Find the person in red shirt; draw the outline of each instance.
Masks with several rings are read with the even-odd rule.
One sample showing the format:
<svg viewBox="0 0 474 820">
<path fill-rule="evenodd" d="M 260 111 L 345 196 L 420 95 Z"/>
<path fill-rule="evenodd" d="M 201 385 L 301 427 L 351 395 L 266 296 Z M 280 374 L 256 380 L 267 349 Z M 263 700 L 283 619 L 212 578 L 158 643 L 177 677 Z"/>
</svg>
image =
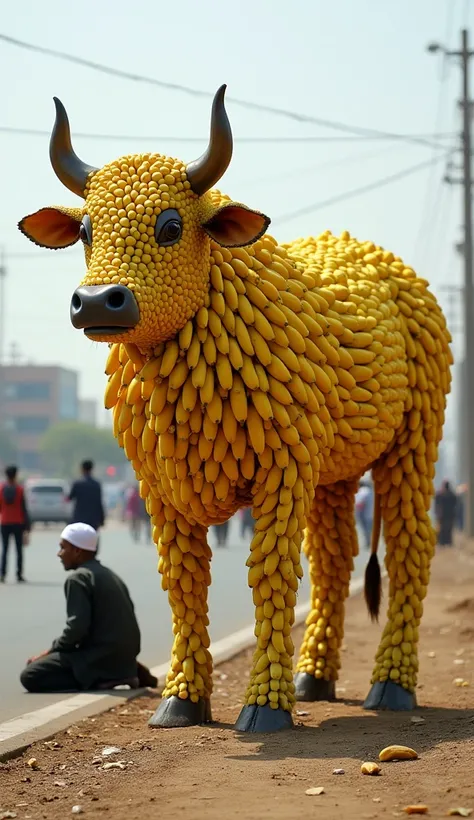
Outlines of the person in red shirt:
<svg viewBox="0 0 474 820">
<path fill-rule="evenodd" d="M 2 553 L 0 571 L 0 582 L 4 584 L 7 571 L 7 561 L 10 539 L 12 535 L 16 545 L 17 557 L 17 582 L 24 582 L 23 573 L 23 547 L 24 533 L 30 531 L 30 521 L 23 488 L 16 482 L 17 470 L 16 466 L 10 466 L 5 469 L 6 482 L 0 486 L 0 516 L 2 547 Z"/>
</svg>

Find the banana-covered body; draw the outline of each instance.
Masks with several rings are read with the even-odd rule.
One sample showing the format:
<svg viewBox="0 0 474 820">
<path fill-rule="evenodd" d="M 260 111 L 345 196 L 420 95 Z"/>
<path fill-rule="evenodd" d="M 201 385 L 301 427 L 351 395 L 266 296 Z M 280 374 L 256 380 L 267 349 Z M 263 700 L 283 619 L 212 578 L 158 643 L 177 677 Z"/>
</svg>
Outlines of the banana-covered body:
<svg viewBox="0 0 474 820">
<path fill-rule="evenodd" d="M 162 580 L 172 608 L 174 641 L 164 699 L 151 723 L 160 727 L 208 720 L 212 678 L 207 600 L 211 554 L 207 541 L 208 526 L 225 521 L 242 507 L 251 506 L 256 525 L 246 566 L 255 608 L 257 645 L 239 729 L 270 731 L 289 726 L 295 699 L 332 699 L 339 668 L 345 601 L 357 546 L 353 501 L 359 477 L 371 467 L 385 532 L 389 593 L 388 618 L 376 658 L 368 707 L 410 708 L 416 683 L 418 629 L 436 537 L 429 520 L 435 465 L 450 384 L 450 338 L 442 312 L 425 282 L 397 257 L 369 242 L 359 242 L 346 232 L 337 237 L 329 233 L 280 246 L 266 231 L 269 219 L 210 189 L 203 192 L 202 161 L 216 174 L 207 154 L 190 166 L 156 154 L 125 157 L 100 170 L 68 166 L 56 171 L 71 188 L 71 173 L 84 173 L 84 211 L 44 209 L 21 222 L 22 231 L 39 244 L 65 247 L 79 220 L 89 270 L 72 303 L 73 320 L 91 338 L 109 343 L 105 405 L 113 410 L 114 432 L 134 468 L 150 516 Z M 308 558 L 312 587 L 311 609 L 297 667 L 296 691 L 292 670 L 293 646 L 291 634 L 300 577 L 302 546 Z"/>
</svg>

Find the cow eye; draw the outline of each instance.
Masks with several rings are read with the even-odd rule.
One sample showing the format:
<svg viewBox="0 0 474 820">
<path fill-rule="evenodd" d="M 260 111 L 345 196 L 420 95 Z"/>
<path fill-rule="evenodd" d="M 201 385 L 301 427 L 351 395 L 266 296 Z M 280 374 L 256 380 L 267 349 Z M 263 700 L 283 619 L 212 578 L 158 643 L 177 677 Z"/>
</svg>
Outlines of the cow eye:
<svg viewBox="0 0 474 820">
<path fill-rule="evenodd" d="M 84 244 L 90 246 L 92 243 L 92 227 L 90 218 L 87 213 L 83 218 L 80 226 L 79 233 L 80 238 Z"/>
<path fill-rule="evenodd" d="M 181 238 L 182 232 L 182 221 L 178 212 L 173 209 L 167 209 L 158 216 L 155 227 L 155 238 L 158 244 L 162 246 L 167 246 L 175 244 Z"/>
</svg>

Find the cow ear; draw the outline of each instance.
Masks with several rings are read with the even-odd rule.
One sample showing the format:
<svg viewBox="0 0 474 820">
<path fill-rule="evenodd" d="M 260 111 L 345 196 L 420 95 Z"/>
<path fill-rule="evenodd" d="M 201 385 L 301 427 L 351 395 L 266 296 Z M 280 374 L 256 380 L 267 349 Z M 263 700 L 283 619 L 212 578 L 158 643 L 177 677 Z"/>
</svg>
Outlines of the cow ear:
<svg viewBox="0 0 474 820">
<path fill-rule="evenodd" d="M 209 220 L 204 223 L 203 227 L 207 234 L 216 242 L 222 246 L 231 248 L 249 245 L 257 241 L 266 231 L 271 221 L 269 217 L 257 211 L 252 210 L 243 205 L 233 203 L 229 203 L 218 209 Z"/>
<path fill-rule="evenodd" d="M 51 207 L 47 207 L 23 218 L 18 224 L 19 229 L 24 235 L 38 246 L 53 249 L 65 248 L 71 246 L 77 242 L 80 236 L 80 229 L 82 218 L 82 211 L 78 209 Z"/>
</svg>

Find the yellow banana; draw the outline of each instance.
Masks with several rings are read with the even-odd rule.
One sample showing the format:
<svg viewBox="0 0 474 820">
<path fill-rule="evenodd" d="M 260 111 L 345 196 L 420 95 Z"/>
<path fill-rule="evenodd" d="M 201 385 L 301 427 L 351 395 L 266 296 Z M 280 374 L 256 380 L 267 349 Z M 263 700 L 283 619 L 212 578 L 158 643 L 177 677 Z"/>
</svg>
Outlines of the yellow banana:
<svg viewBox="0 0 474 820">
<path fill-rule="evenodd" d="M 166 380 L 156 385 L 150 398 L 150 410 L 153 415 L 159 416 L 166 404 L 167 391 L 168 387 L 168 383 Z"/>
<path fill-rule="evenodd" d="M 129 360 L 124 366 L 121 372 L 121 377 L 122 375 L 121 381 L 124 386 L 128 386 L 134 377 L 136 370 L 133 360 Z"/>
<path fill-rule="evenodd" d="M 206 411 L 209 416 L 214 423 L 220 423 L 222 418 L 223 412 L 223 403 L 221 398 L 218 392 L 213 390 L 212 396 L 209 401 L 203 402 L 206 407 Z M 205 388 L 201 388 L 201 395 L 204 389 Z"/>
<path fill-rule="evenodd" d="M 216 463 L 221 463 L 224 459 L 229 447 L 228 441 L 226 439 L 222 428 L 219 428 L 216 435 L 214 443 L 213 454 L 213 458 Z"/>
<path fill-rule="evenodd" d="M 214 366 L 216 362 L 217 358 L 217 351 L 215 341 L 212 333 L 208 333 L 205 340 L 202 345 L 202 350 L 208 366 Z"/>
<path fill-rule="evenodd" d="M 259 387 L 259 380 L 253 361 L 247 354 L 243 354 L 243 365 L 240 374 L 243 381 L 249 390 L 257 390 Z"/>
<path fill-rule="evenodd" d="M 239 374 L 234 374 L 233 381 L 229 395 L 230 405 L 236 420 L 239 424 L 243 424 L 246 422 L 248 413 L 248 406 L 246 392 L 244 384 Z"/>
<path fill-rule="evenodd" d="M 276 379 L 281 382 L 289 382 L 291 379 L 291 374 L 286 366 L 279 357 L 272 353 L 272 359 L 271 363 L 267 366 L 268 373 Z"/>
<path fill-rule="evenodd" d="M 189 372 L 188 365 L 185 359 L 180 359 L 177 363 L 173 369 L 169 376 L 169 386 L 174 390 L 178 390 L 182 387 L 186 380 Z"/>
<path fill-rule="evenodd" d="M 214 484 L 214 489 L 216 497 L 219 501 L 225 501 L 229 492 L 230 487 L 230 483 L 229 479 L 225 473 L 223 469 L 221 469 L 219 475 Z"/>
<path fill-rule="evenodd" d="M 264 340 L 269 341 L 273 340 L 275 337 L 275 335 L 270 322 L 266 317 L 263 312 L 256 307 L 254 307 L 254 325 L 257 332 L 262 336 Z"/>
<path fill-rule="evenodd" d="M 182 404 L 184 409 L 188 412 L 192 412 L 196 403 L 197 397 L 198 392 L 192 381 L 192 375 L 190 372 L 184 384 L 181 392 Z"/>
<path fill-rule="evenodd" d="M 167 342 L 163 355 L 159 372 L 160 377 L 168 377 L 175 365 L 179 354 L 179 348 L 178 343 L 174 340 Z"/>
<path fill-rule="evenodd" d="M 214 369 L 210 367 L 207 367 L 205 381 L 199 392 L 201 403 L 205 407 L 210 403 L 214 395 Z"/>
<path fill-rule="evenodd" d="M 216 291 L 220 292 L 224 292 L 224 282 L 220 268 L 216 264 L 212 264 L 210 272 L 210 278 L 212 286 Z"/>
<path fill-rule="evenodd" d="M 393 745 L 383 749 L 379 754 L 379 761 L 386 762 L 396 760 L 413 760 L 418 758 L 418 754 L 416 751 L 409 747 L 398 745 Z"/>
<path fill-rule="evenodd" d="M 156 446 L 156 436 L 154 431 L 147 422 L 143 429 L 141 440 L 143 449 L 145 453 L 150 453 L 154 451 Z"/>
<path fill-rule="evenodd" d="M 233 382 L 233 378 L 231 366 L 228 358 L 221 353 L 219 353 L 217 358 L 216 369 L 219 383 L 224 390 L 231 390 Z"/>
<path fill-rule="evenodd" d="M 124 347 L 129 359 L 133 364 L 136 370 L 140 370 L 144 364 L 144 356 L 140 352 L 137 346 L 134 344 L 125 343 Z"/>
<path fill-rule="evenodd" d="M 223 294 L 219 292 L 215 291 L 211 291 L 211 305 L 214 311 L 221 317 L 224 315 L 225 311 L 226 303 Z"/>
<path fill-rule="evenodd" d="M 122 386 L 121 377 L 122 379 L 122 368 L 119 367 L 109 378 L 105 391 L 104 403 L 106 408 L 109 409 L 113 408 L 117 402 L 119 393 Z"/>
<path fill-rule="evenodd" d="M 239 315 L 235 315 L 235 334 L 239 344 L 243 352 L 250 356 L 253 356 L 255 352 L 252 344 L 247 326 Z"/>
<path fill-rule="evenodd" d="M 155 418 L 155 433 L 159 434 L 166 432 L 173 422 L 174 415 L 175 411 L 175 404 L 166 403 L 161 411 Z"/>
<path fill-rule="evenodd" d="M 228 442 L 232 444 L 236 441 L 237 433 L 237 420 L 232 409 L 231 402 L 227 399 L 222 402 L 222 407 L 221 411 L 222 415 L 222 423 L 224 434 Z M 211 413 L 210 406 L 206 409 Z M 235 387 L 235 378 L 234 383 L 233 387 Z"/>
<path fill-rule="evenodd" d="M 194 328 L 192 320 L 188 320 L 185 325 L 179 333 L 178 340 L 179 347 L 181 351 L 185 352 L 188 350 L 193 339 Z"/>
<path fill-rule="evenodd" d="M 265 420 L 269 420 L 273 418 L 273 412 L 272 407 L 267 394 L 259 390 L 253 390 L 251 394 L 251 399 L 255 407 L 261 418 Z"/>
<path fill-rule="evenodd" d="M 192 383 L 196 389 L 203 387 L 206 377 L 207 370 L 207 366 L 206 361 L 203 354 L 200 354 L 198 362 L 194 370 L 192 370 Z"/>
<path fill-rule="evenodd" d="M 124 431 L 123 438 L 123 446 L 127 459 L 133 461 L 137 456 L 137 438 L 133 435 L 133 431 L 131 427 Z"/>
<path fill-rule="evenodd" d="M 272 376 L 269 376 L 268 380 L 269 386 L 269 393 L 282 404 L 286 405 L 290 405 L 294 402 L 291 394 L 288 388 L 278 380 Z"/>
<path fill-rule="evenodd" d="M 265 446 L 265 432 L 262 419 L 256 409 L 251 404 L 248 408 L 247 423 L 247 429 L 251 444 L 255 453 L 259 454 L 263 453 Z"/>
<path fill-rule="evenodd" d="M 248 326 L 254 324 L 254 314 L 253 307 L 247 296 L 242 294 L 238 294 L 238 312 L 244 323 Z"/>
<path fill-rule="evenodd" d="M 243 361 L 242 350 L 238 342 L 234 337 L 229 337 L 229 357 L 232 367 L 236 370 L 240 371 L 243 366 Z"/>
<path fill-rule="evenodd" d="M 146 422 L 147 421 L 143 412 L 142 414 L 135 416 L 135 414 L 132 422 L 131 429 L 134 438 L 139 438 L 141 435 Z"/>
<path fill-rule="evenodd" d="M 222 323 L 220 318 L 214 310 L 210 309 L 209 313 L 208 322 L 208 327 L 213 337 L 216 339 L 221 335 L 222 329 Z"/>
<path fill-rule="evenodd" d="M 285 348 L 275 342 L 269 342 L 270 349 L 274 355 L 278 357 L 289 370 L 295 373 L 299 373 L 301 368 L 298 356 L 289 347 Z"/>
<path fill-rule="evenodd" d="M 236 312 L 238 309 L 238 294 L 232 281 L 228 279 L 224 279 L 223 283 L 224 291 L 224 296 L 226 304 L 232 312 Z"/>
<path fill-rule="evenodd" d="M 124 402 L 121 408 L 118 420 L 118 430 L 121 434 L 129 427 L 131 426 L 133 420 L 133 416 L 132 409 L 129 405 Z"/>
<path fill-rule="evenodd" d="M 194 334 L 186 354 L 186 361 L 189 369 L 194 370 L 198 364 L 201 352 L 201 344 L 198 338 L 197 334 Z"/>
<path fill-rule="evenodd" d="M 105 370 L 105 374 L 109 376 L 113 375 L 120 366 L 120 344 L 112 344 L 110 347 L 109 354 L 106 363 Z"/>
</svg>

